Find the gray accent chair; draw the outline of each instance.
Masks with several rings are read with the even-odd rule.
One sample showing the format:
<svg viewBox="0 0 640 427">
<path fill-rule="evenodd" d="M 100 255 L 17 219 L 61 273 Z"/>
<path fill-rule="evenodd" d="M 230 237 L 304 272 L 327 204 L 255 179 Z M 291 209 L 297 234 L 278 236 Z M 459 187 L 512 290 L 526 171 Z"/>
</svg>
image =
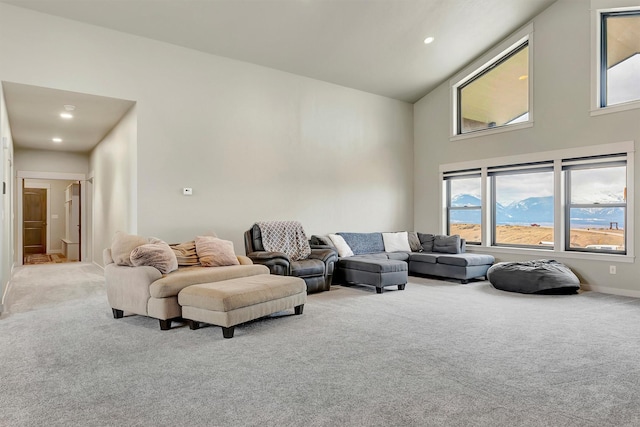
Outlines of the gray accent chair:
<svg viewBox="0 0 640 427">
<path fill-rule="evenodd" d="M 327 248 L 312 248 L 311 253 L 307 259 L 292 261 L 286 253 L 278 252 L 270 252 L 265 250 L 262 241 L 261 231 L 258 225 L 254 224 L 250 229 L 245 232 L 244 237 L 246 256 L 252 260 L 254 264 L 261 264 L 267 266 L 272 274 L 298 277 L 303 279 L 307 286 L 307 292 L 312 293 L 326 291 L 330 290 L 333 275 L 338 256 L 335 250 Z"/>
</svg>

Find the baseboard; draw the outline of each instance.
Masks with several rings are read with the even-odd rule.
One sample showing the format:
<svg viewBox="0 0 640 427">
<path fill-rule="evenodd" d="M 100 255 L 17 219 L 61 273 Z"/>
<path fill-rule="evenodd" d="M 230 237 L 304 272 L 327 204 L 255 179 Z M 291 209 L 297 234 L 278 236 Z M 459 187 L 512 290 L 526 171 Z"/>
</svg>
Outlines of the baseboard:
<svg viewBox="0 0 640 427">
<path fill-rule="evenodd" d="M 592 291 L 602 293 L 616 295 L 629 297 L 640 298 L 640 290 L 632 290 L 606 287 L 595 285 L 585 284 L 581 284 L 581 288 L 588 291 Z"/>
</svg>

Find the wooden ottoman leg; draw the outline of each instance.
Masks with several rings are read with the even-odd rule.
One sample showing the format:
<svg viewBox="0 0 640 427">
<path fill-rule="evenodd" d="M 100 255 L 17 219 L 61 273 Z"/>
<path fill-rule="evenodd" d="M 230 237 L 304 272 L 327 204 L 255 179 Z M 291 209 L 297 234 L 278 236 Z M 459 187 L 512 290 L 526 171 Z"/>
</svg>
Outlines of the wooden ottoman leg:
<svg viewBox="0 0 640 427">
<path fill-rule="evenodd" d="M 405 289 L 405 285 L 407 284 L 401 284 L 399 285 L 398 286 L 398 290 L 403 290 Z"/>
<path fill-rule="evenodd" d="M 381 287 L 376 287 L 376 293 L 378 294 L 382 294 L 383 292 L 383 288 Z"/>
<path fill-rule="evenodd" d="M 234 332 L 234 326 L 230 326 L 232 327 L 222 327 L 223 335 L 224 338 L 233 338 Z"/>
<path fill-rule="evenodd" d="M 119 310 L 114 308 L 112 308 L 112 311 L 114 319 L 124 318 L 123 317 L 123 310 Z"/>
<path fill-rule="evenodd" d="M 301 315 L 303 312 L 304 304 L 294 307 L 295 314 L 297 315 Z"/>
</svg>

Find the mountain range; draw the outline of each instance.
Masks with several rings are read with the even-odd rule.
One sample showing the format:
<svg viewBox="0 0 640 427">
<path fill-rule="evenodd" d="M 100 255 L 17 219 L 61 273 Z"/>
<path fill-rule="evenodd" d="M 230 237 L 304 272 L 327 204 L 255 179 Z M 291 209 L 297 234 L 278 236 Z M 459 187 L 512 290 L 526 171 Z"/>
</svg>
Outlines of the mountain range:
<svg viewBox="0 0 640 427">
<path fill-rule="evenodd" d="M 507 205 L 497 204 L 496 218 L 497 224 L 502 225 L 510 224 L 515 225 L 527 225 L 531 224 L 548 225 L 554 222 L 554 203 L 552 195 L 545 197 L 530 197 L 519 201 L 515 201 Z M 607 207 L 605 208 L 575 208 L 571 210 L 571 216 L 572 226 L 581 227 L 609 227 L 611 222 L 617 222 L 620 228 L 624 227 L 624 209 L 617 207 Z M 450 220 L 455 223 L 479 223 L 479 211 L 453 211 Z M 455 207 L 466 206 L 480 206 L 481 200 L 477 197 L 467 194 L 463 194 L 454 197 L 451 205 Z"/>
</svg>

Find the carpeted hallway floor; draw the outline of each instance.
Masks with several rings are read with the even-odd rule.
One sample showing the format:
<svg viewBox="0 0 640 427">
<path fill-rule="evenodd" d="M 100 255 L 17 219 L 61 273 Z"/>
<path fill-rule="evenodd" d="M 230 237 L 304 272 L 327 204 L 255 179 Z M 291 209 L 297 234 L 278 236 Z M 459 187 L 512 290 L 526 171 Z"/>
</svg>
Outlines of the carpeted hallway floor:
<svg viewBox="0 0 640 427">
<path fill-rule="evenodd" d="M 566 296 L 537 296 L 513 294 L 495 290 L 487 281 L 465 284 L 412 277 L 405 291 L 390 291 L 378 296 L 371 287 L 335 287 L 329 292 L 311 295 L 302 316 L 281 315 L 237 327 L 234 339 L 224 340 L 219 327 L 206 327 L 193 332 L 184 326 L 162 332 L 156 320 L 134 315 L 115 320 L 106 301 L 101 270 L 85 263 L 22 267 L 15 272 L 7 313 L 0 320 L 0 425 L 15 426 L 417 426 L 632 426 L 640 424 L 640 300 L 589 292 Z"/>
</svg>

